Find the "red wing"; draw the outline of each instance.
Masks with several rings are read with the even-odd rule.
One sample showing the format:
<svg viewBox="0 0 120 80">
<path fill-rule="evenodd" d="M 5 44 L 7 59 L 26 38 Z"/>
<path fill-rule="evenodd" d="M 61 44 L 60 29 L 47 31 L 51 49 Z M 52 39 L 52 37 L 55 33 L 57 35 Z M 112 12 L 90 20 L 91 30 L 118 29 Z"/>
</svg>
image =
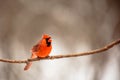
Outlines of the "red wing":
<svg viewBox="0 0 120 80">
<path fill-rule="evenodd" d="M 37 44 L 34 46 L 33 47 L 31 50 L 33 52 L 38 52 L 40 49 L 40 44 Z"/>
</svg>

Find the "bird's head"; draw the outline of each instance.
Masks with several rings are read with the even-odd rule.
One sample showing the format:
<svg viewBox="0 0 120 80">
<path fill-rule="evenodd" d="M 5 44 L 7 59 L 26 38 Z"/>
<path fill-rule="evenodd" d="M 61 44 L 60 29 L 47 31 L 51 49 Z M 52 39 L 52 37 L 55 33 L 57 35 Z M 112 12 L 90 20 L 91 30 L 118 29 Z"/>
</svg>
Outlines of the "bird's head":
<svg viewBox="0 0 120 80">
<path fill-rule="evenodd" d="M 50 36 L 46 34 L 44 34 L 43 37 L 44 40 L 45 38 L 46 42 L 46 43 L 48 47 L 52 45 L 51 44 L 52 41 Z"/>
</svg>

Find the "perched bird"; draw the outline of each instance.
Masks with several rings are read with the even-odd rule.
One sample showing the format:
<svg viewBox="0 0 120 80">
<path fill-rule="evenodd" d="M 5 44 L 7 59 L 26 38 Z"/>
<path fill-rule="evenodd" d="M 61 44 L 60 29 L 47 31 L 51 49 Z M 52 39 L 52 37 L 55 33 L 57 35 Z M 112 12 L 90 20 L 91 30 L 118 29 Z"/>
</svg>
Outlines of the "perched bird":
<svg viewBox="0 0 120 80">
<path fill-rule="evenodd" d="M 49 55 L 51 51 L 52 47 L 51 43 L 52 41 L 50 36 L 46 34 L 45 33 L 42 37 L 42 39 L 34 46 L 33 47 L 31 50 L 32 55 L 31 56 L 32 59 L 38 57 L 43 58 L 49 56 Z M 32 62 L 28 62 L 24 68 L 24 70 L 28 70 L 32 64 Z"/>
</svg>

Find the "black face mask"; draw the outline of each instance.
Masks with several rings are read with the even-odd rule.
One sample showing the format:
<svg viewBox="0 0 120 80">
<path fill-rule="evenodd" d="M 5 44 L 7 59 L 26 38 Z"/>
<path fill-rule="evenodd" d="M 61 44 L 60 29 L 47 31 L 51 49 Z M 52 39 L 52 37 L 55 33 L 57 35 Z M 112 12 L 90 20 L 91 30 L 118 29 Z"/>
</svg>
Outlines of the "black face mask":
<svg viewBox="0 0 120 80">
<path fill-rule="evenodd" d="M 47 41 L 51 38 L 46 38 L 46 41 L 47 47 L 51 46 L 51 42 L 49 42 Z"/>
</svg>

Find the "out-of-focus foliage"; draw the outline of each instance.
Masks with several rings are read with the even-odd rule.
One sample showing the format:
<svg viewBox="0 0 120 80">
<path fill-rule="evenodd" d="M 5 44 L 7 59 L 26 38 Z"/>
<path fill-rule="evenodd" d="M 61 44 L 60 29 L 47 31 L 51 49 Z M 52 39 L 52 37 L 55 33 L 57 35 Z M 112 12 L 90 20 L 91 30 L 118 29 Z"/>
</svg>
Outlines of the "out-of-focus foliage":
<svg viewBox="0 0 120 80">
<path fill-rule="evenodd" d="M 0 58 L 15 59 L 25 59 L 29 58 L 31 53 L 29 51 L 34 44 L 39 40 L 42 34 L 46 33 L 51 35 L 53 39 L 53 50 L 51 54 L 52 55 L 71 53 L 86 51 L 94 49 L 99 48 L 112 41 L 116 39 L 120 38 L 120 15 L 119 17 L 120 12 L 119 8 L 120 2 L 119 0 L 1 0 L 0 3 Z M 24 64 L 16 64 L 0 63 L 0 80 L 37 80 L 120 80 L 120 46 L 117 46 L 106 52 L 99 54 L 74 58 L 54 60 L 50 61 L 44 61 L 34 62 L 32 68 L 28 71 L 23 71 Z"/>
</svg>

